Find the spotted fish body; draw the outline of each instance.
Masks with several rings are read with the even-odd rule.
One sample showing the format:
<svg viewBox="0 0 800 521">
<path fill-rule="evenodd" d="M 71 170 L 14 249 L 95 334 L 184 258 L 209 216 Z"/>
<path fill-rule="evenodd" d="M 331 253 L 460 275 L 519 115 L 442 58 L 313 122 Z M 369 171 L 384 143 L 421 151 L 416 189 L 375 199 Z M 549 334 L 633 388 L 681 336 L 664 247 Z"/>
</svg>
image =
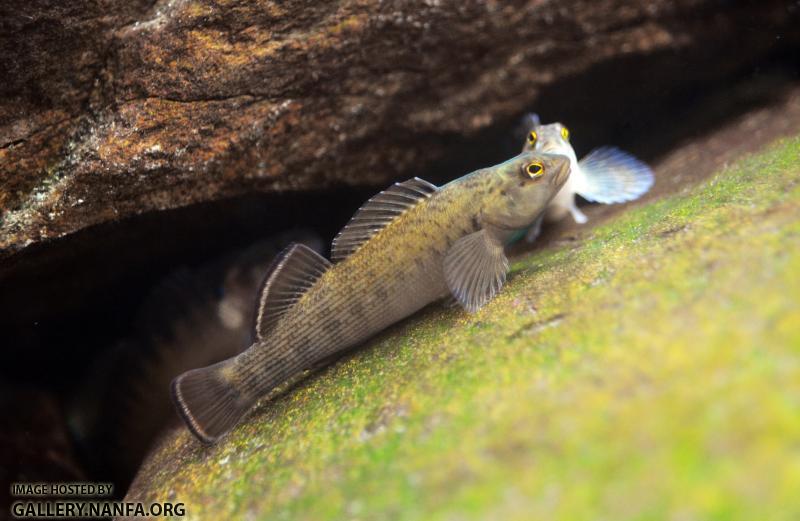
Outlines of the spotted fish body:
<svg viewBox="0 0 800 521">
<path fill-rule="evenodd" d="M 547 210 L 528 230 L 527 239 L 531 242 L 538 236 L 542 220 L 553 221 L 563 219 L 568 213 L 579 224 L 587 223 L 588 219 L 580 210 L 575 203 L 576 194 L 590 201 L 606 204 L 621 203 L 637 199 L 649 190 L 654 181 L 653 172 L 647 165 L 626 152 L 613 147 L 602 147 L 595 149 L 579 161 L 573 148 L 569 141 L 570 135 L 568 129 L 560 123 L 542 125 L 537 114 L 528 114 L 523 123 L 527 129 L 523 151 L 537 151 L 564 155 L 569 158 L 571 165 L 571 173 L 568 180 L 548 206 Z"/>
<path fill-rule="evenodd" d="M 230 429 L 259 397 L 334 354 L 355 345 L 432 302 L 451 294 L 469 311 L 476 311 L 493 297 L 503 285 L 508 264 L 502 248 L 510 235 L 538 216 L 569 176 L 569 159 L 560 155 L 526 152 L 502 164 L 477 171 L 438 188 L 417 178 L 396 185 L 368 200 L 333 242 L 332 263 L 302 245 L 291 246 L 273 267 L 260 295 L 255 344 L 238 356 L 210 367 L 184 373 L 172 382 L 173 397 L 179 412 L 192 432 L 204 442 L 213 442 Z"/>
</svg>

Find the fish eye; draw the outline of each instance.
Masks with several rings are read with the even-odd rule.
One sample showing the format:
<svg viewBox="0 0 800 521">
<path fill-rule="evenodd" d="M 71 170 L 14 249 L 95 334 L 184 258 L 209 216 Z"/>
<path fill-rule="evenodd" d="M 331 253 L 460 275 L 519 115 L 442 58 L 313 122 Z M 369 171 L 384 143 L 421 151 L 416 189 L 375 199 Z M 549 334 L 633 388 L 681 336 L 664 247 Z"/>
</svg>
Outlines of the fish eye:
<svg viewBox="0 0 800 521">
<path fill-rule="evenodd" d="M 542 163 L 538 161 L 535 161 L 528 164 L 525 168 L 525 172 L 531 179 L 535 179 L 541 177 L 544 173 L 544 167 Z"/>
<path fill-rule="evenodd" d="M 569 130 L 565 127 L 562 127 L 561 131 L 561 135 L 562 137 L 565 141 L 569 141 L 570 134 Z"/>
<path fill-rule="evenodd" d="M 528 144 L 531 146 L 535 145 L 535 144 L 537 140 L 538 136 L 536 132 L 532 130 L 529 134 L 527 140 Z"/>
</svg>

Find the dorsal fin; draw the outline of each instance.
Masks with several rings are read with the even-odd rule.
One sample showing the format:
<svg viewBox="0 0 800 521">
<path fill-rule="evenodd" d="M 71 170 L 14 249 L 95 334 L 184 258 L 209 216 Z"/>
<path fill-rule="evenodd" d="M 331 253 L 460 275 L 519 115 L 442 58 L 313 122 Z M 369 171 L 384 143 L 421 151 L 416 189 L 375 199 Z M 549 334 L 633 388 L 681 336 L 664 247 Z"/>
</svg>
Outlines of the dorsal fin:
<svg viewBox="0 0 800 521">
<path fill-rule="evenodd" d="M 399 216 L 422 200 L 429 197 L 438 190 L 437 186 L 416 177 L 403 182 L 396 183 L 387 189 L 377 194 L 367 201 L 355 214 L 349 222 L 339 233 L 333 241 L 331 257 L 333 262 L 341 261 L 357 250 L 364 243 Z"/>
<path fill-rule="evenodd" d="M 295 243 L 286 248 L 275 260 L 262 286 L 259 296 L 259 304 L 256 316 L 255 335 L 258 340 L 264 340 L 277 322 L 297 301 L 325 272 L 332 265 L 329 261 L 305 245 Z"/>
</svg>

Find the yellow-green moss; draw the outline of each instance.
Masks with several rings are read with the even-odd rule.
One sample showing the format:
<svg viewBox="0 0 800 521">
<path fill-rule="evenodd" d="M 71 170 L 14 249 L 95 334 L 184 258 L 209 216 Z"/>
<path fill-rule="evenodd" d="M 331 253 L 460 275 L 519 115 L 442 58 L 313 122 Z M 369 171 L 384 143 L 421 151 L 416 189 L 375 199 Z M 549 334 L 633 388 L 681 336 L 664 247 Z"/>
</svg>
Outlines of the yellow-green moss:
<svg viewBox="0 0 800 521">
<path fill-rule="evenodd" d="M 785 140 L 719 174 L 689 194 L 633 208 L 614 221 L 587 232 L 575 245 L 531 254 L 516 260 L 503 294 L 475 316 L 435 306 L 378 337 L 362 349 L 271 403 L 265 403 L 220 445 L 202 449 L 184 432 L 169 438 L 144 469 L 151 482 L 139 499 L 184 501 L 190 518 L 227 519 L 483 519 L 612 520 L 700 519 L 707 520 L 800 520 L 800 138 Z"/>
</svg>

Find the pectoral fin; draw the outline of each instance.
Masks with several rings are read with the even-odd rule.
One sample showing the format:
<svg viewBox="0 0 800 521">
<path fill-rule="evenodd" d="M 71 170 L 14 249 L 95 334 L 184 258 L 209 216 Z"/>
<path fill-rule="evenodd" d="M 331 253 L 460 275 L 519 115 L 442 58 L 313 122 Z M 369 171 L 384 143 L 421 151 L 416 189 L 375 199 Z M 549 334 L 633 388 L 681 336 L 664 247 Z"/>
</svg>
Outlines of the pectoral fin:
<svg viewBox="0 0 800 521">
<path fill-rule="evenodd" d="M 461 238 L 453 244 L 444 259 L 444 274 L 449 289 L 458 302 L 469 312 L 475 312 L 492 299 L 500 290 L 504 284 L 509 265 L 508 261 L 504 253 L 502 242 L 496 239 L 489 230 L 483 229 Z"/>
<path fill-rule="evenodd" d="M 602 147 L 592 151 L 579 162 L 581 175 L 575 177 L 575 187 L 578 194 L 587 200 L 606 204 L 619 203 L 636 199 L 648 191 L 653 184 L 654 178 L 653 172 L 647 165 L 628 153 L 612 147 Z"/>
</svg>

